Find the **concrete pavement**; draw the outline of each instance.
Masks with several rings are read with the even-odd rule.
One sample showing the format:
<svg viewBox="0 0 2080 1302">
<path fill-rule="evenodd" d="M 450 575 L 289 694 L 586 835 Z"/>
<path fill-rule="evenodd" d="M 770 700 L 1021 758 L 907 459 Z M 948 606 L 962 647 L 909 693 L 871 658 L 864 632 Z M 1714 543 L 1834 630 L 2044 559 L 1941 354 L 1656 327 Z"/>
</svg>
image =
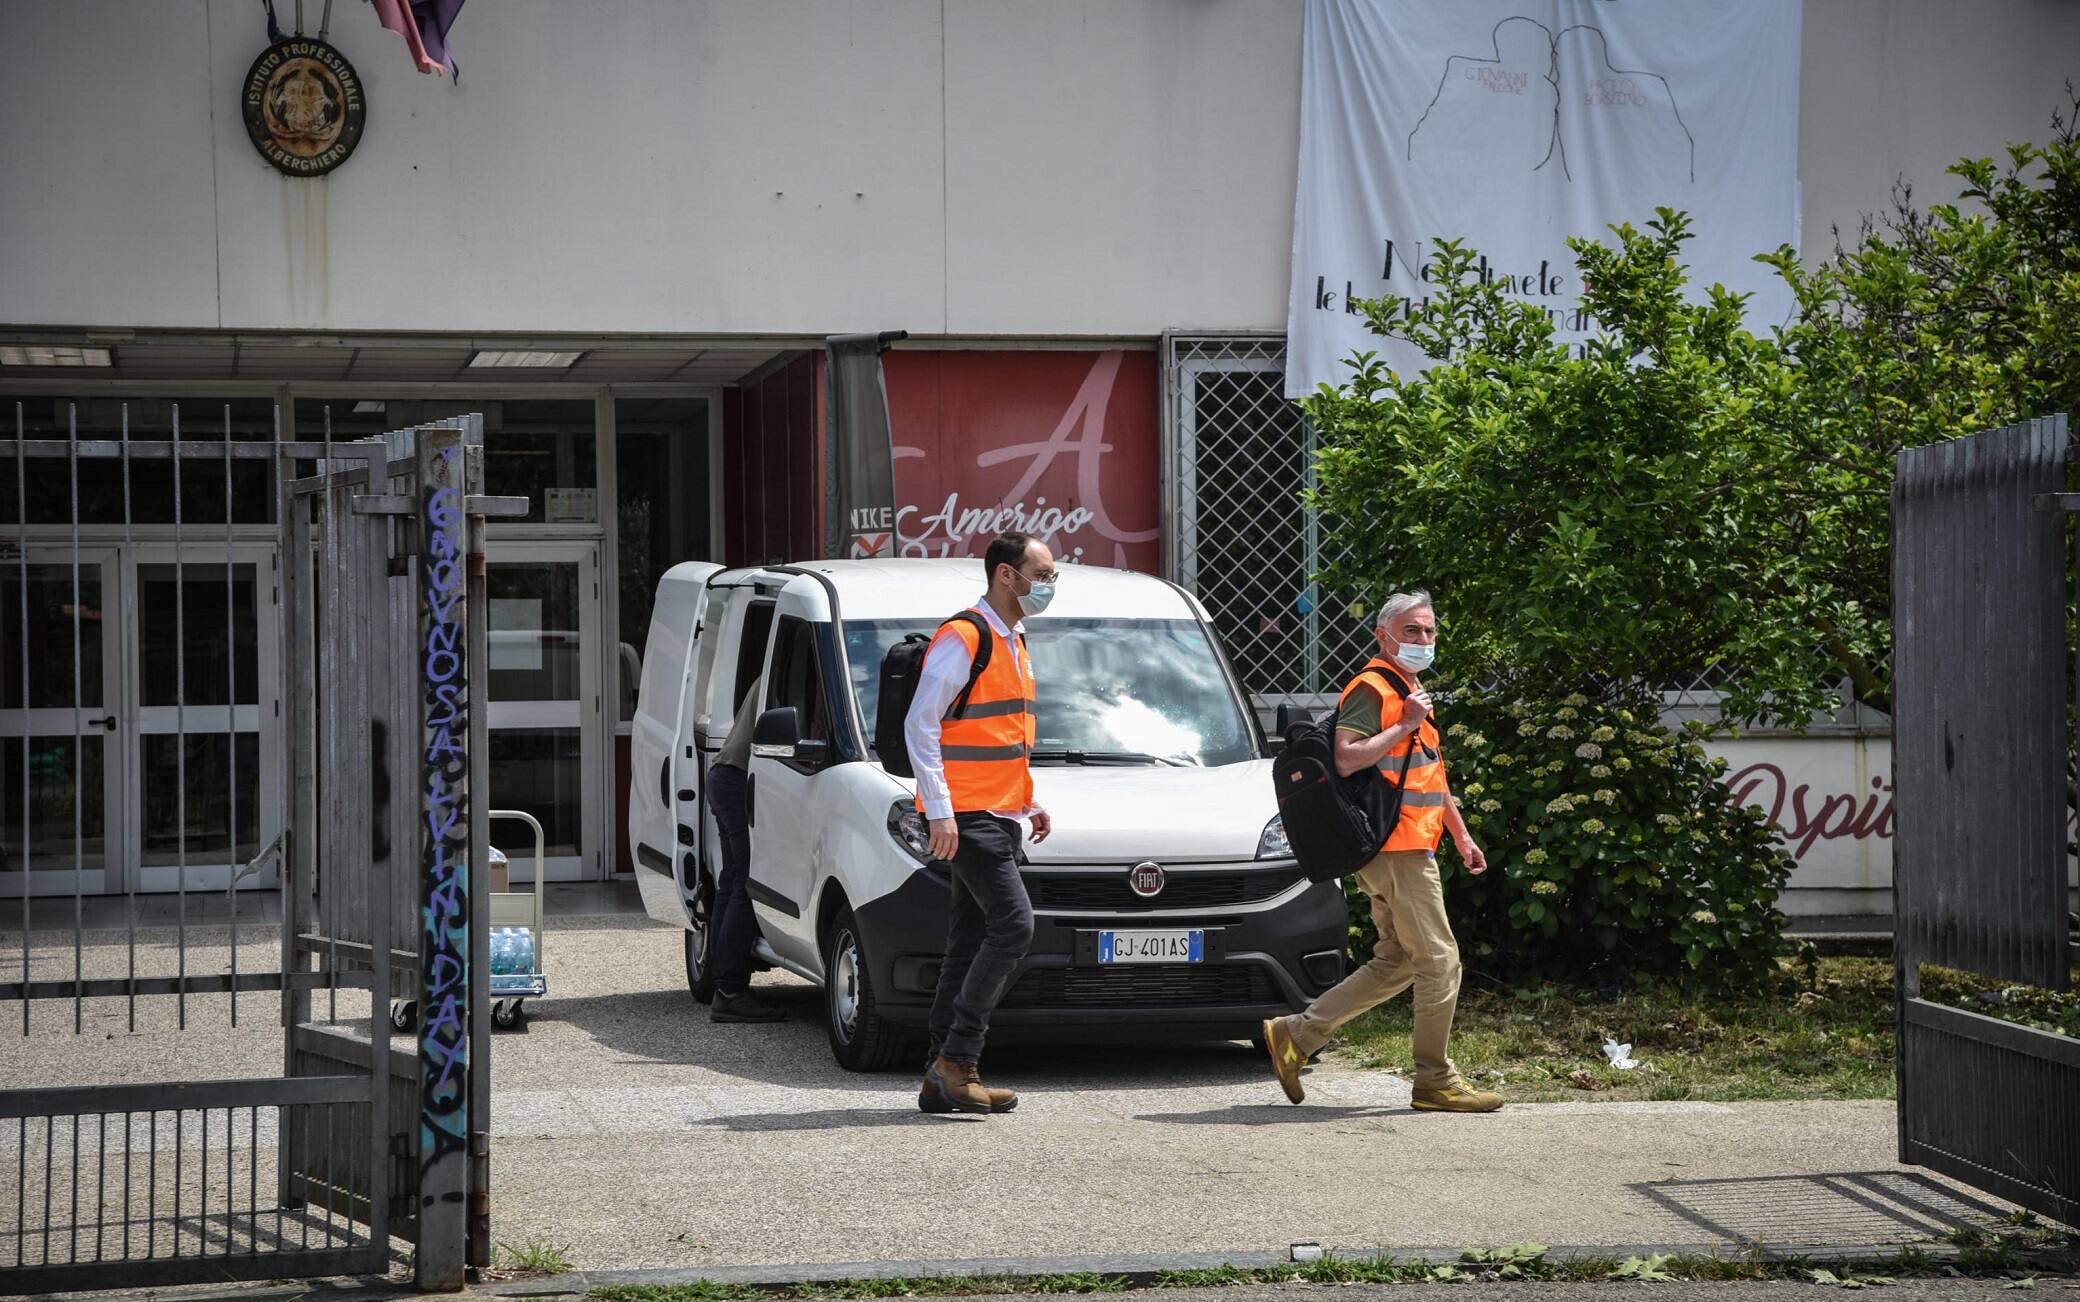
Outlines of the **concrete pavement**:
<svg viewBox="0 0 2080 1302">
<path fill-rule="evenodd" d="M 2000 1205 L 1895 1163 L 1891 1103 L 1572 1103 L 1513 1107 L 1489 1117 L 1434 1116 L 1409 1111 L 1406 1080 L 1325 1060 L 1308 1074 L 1309 1103 L 1286 1105 L 1260 1056 L 1244 1044 L 1001 1047 L 989 1053 L 987 1075 L 1025 1094 L 1017 1114 L 986 1119 L 927 1117 L 915 1111 L 913 1076 L 853 1076 L 830 1062 L 816 990 L 776 973 L 759 982 L 796 1020 L 777 1026 L 714 1026 L 684 992 L 678 934 L 635 914 L 558 916 L 546 944 L 552 990 L 524 1033 L 498 1036 L 493 1050 L 494 1228 L 499 1241 L 556 1243 L 587 1269 L 700 1268 L 1280 1251 L 1299 1239 L 1355 1251 L 1537 1240 L 1574 1246 L 1871 1244 L 1912 1240 L 2000 1215 Z M 276 1074 L 281 1040 L 266 997 L 245 996 L 233 1031 L 221 998 L 190 999 L 190 1031 L 171 1029 L 170 1001 L 154 1000 L 134 1037 L 119 1001 L 89 1002 L 86 1036 L 71 1036 L 71 1004 L 39 1007 L 35 1036 L 0 1047 L 0 1088 L 126 1080 Z M 71 937 L 38 933 L 33 976 L 70 974 Z M 88 975 L 120 975 L 126 958 L 118 932 L 89 936 Z M 223 929 L 191 931 L 190 970 L 211 971 L 228 959 Z M 165 932 L 145 932 L 151 963 L 167 957 Z M 0 935 L 0 962 L 19 951 Z M 342 993 L 343 1014 L 365 1006 Z"/>
</svg>

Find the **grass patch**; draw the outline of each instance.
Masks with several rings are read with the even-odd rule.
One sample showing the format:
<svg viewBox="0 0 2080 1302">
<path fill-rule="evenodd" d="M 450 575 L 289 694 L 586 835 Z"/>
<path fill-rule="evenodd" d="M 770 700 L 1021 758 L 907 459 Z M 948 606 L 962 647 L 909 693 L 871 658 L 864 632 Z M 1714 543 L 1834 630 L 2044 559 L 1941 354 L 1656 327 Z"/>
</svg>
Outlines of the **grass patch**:
<svg viewBox="0 0 2080 1302">
<path fill-rule="evenodd" d="M 1473 1082 L 1521 1103 L 1562 1100 L 1715 1101 L 1803 1099 L 1886 1099 L 1894 1096 L 1895 1015 L 1892 962 L 1879 958 L 1821 958 L 1811 976 L 1788 962 L 1765 988 L 1746 994 L 1709 997 L 1664 987 L 1585 989 L 1549 985 L 1519 992 L 1481 984 L 1470 975 L 1461 995 L 1452 1044 L 1453 1059 Z M 1410 1003 L 1397 999 L 1348 1024 L 1341 1033 L 1343 1055 L 1365 1066 L 1412 1070 Z M 1607 1038 L 1632 1046 L 1631 1056 L 1643 1065 L 1624 1071 L 1610 1065 L 1601 1048 Z"/>
<path fill-rule="evenodd" d="M 1143 1281 L 1094 1274 L 961 1276 L 858 1280 L 770 1287 L 702 1281 L 675 1285 L 601 1287 L 590 1292 L 591 1302 L 756 1302 L 760 1300 L 1117 1292 L 1132 1288 L 1167 1289 L 1290 1284 L 1385 1284 L 1496 1281 L 1636 1282 L 1789 1280 L 1856 1289 L 1907 1278 L 1962 1277 L 2006 1280 L 2017 1286 L 2041 1273 L 2069 1274 L 2080 1262 L 2080 1239 L 2033 1224 L 1974 1233 L 1944 1256 L 1913 1246 L 1854 1262 L 1821 1265 L 1799 1257 L 1654 1255 L 1647 1257 L 1574 1256 L 1554 1258 L 1545 1244 L 1527 1243 L 1462 1250 L 1453 1262 L 1390 1256 L 1340 1257 L 1262 1268 L 1233 1266 L 1160 1272 Z"/>
<path fill-rule="evenodd" d="M 531 1239 L 520 1244 L 496 1243 L 493 1248 L 491 1268 L 496 1271 L 554 1276 L 570 1272 L 573 1268 L 567 1254 L 568 1249 L 545 1240 Z"/>
</svg>

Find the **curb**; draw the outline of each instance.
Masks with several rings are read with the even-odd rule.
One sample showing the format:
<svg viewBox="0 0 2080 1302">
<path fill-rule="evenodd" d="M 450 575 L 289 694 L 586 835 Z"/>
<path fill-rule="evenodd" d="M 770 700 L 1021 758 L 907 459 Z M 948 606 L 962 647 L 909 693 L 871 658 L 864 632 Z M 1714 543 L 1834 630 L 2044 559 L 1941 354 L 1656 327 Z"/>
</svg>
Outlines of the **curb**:
<svg viewBox="0 0 2080 1302">
<path fill-rule="evenodd" d="M 1017 1279 L 1051 1275 L 1091 1274 L 1122 1278 L 1130 1289 L 1152 1287 L 1165 1272 L 1221 1268 L 1265 1269 L 1294 1264 L 1289 1252 L 1130 1254 L 911 1260 L 699 1268 L 660 1268 L 576 1271 L 565 1275 L 472 1285 L 471 1294 L 511 1298 L 581 1297 L 594 1288 L 610 1286 L 664 1286 L 699 1283 L 769 1288 L 859 1280 L 917 1278 L 937 1276 L 1007 1277 L 1014 1290 Z M 1889 1260 L 1910 1246 L 1939 1261 L 1956 1254 L 1947 1244 L 1917 1243 L 1775 1247 L 1718 1242 L 1680 1244 L 1555 1246 L 1547 1251 L 1550 1260 L 1646 1257 L 1659 1253 L 1677 1256 L 1808 1261 L 1825 1267 Z M 1353 1261 L 1388 1255 L 1397 1260 L 1440 1264 L 1460 1262 L 1464 1246 L 1413 1248 L 1324 1246 L 1324 1255 Z"/>
</svg>

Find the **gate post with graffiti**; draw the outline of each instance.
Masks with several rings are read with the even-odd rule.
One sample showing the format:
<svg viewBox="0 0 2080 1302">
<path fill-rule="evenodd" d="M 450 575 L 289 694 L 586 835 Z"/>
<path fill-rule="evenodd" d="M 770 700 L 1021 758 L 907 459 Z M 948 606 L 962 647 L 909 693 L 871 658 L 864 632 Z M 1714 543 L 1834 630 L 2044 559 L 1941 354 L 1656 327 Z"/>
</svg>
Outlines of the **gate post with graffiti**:
<svg viewBox="0 0 2080 1302">
<path fill-rule="evenodd" d="M 467 528 L 463 509 L 469 469 L 462 430 L 422 430 L 417 445 L 422 728 L 420 790 L 423 807 L 420 892 L 423 907 L 420 966 L 418 1214 L 420 1233 L 414 1274 L 421 1289 L 460 1288 L 463 1284 L 469 1177 L 471 1056 L 472 892 L 469 666 L 473 655 L 467 628 Z"/>
</svg>

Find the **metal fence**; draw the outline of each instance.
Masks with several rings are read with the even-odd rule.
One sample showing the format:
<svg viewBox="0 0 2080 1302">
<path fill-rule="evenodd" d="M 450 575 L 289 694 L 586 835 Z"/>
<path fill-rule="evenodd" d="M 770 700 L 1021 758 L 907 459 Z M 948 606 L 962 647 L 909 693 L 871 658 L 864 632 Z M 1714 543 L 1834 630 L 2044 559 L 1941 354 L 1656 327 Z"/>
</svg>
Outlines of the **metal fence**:
<svg viewBox="0 0 2080 1302">
<path fill-rule="evenodd" d="M 1923 999 L 1923 967 L 1935 965 L 2052 990 L 2068 989 L 2074 957 L 2067 902 L 2068 784 L 2075 742 L 2069 706 L 2071 511 L 2080 508 L 2080 495 L 2067 492 L 2071 456 L 2066 421 L 2058 416 L 1905 452 L 1899 458 L 1893 503 L 1896 833 L 1894 894 L 1899 993 L 1899 1120 L 1901 1155 L 2070 1224 L 2080 1219 L 2080 1040 Z"/>
<path fill-rule="evenodd" d="M 481 425 L 475 416 L 350 443 L 273 438 L 234 438 L 227 408 L 221 438 L 197 439 L 174 407 L 164 437 L 133 437 L 126 406 L 117 437 L 80 437 L 72 409 L 64 438 L 30 438 L 17 406 L 13 446 L 0 459 L 15 519 L 0 571 L 12 570 L 6 727 L 8 859 L 0 862 L 0 889 L 19 894 L 18 979 L 0 980 L 0 999 L 19 1002 L 21 1034 L 72 1040 L 0 1069 L 0 1192 L 1 1293 L 387 1271 L 396 1239 L 417 1242 L 416 1275 L 423 1287 L 460 1287 L 465 1265 L 488 1261 L 488 1071 L 476 1070 L 490 1025 L 483 941 L 485 874 L 469 872 L 483 839 L 482 768 L 482 516 L 512 513 L 514 502 L 482 496 Z M 416 1054 L 393 1053 L 389 1009 L 393 989 L 425 1004 Z M 250 1027 L 252 995 L 264 994 L 280 1040 Z M 278 873 L 280 897 L 240 888 Z M 211 514 L 195 510 L 201 484 L 217 486 Z M 169 1054 L 200 1065 L 168 1073 Z"/>
<path fill-rule="evenodd" d="M 1350 596 L 1322 592 L 1312 578 L 1333 558 L 1334 526 L 1304 504 L 1301 494 L 1313 486 L 1316 437 L 1296 405 L 1284 399 L 1285 341 L 1275 336 L 1202 334 L 1165 336 L 1165 573 L 1204 602 L 1244 684 L 1263 710 L 1291 701 L 1311 704 L 1336 693 L 1372 652 L 1369 612 L 1352 608 Z"/>
</svg>

